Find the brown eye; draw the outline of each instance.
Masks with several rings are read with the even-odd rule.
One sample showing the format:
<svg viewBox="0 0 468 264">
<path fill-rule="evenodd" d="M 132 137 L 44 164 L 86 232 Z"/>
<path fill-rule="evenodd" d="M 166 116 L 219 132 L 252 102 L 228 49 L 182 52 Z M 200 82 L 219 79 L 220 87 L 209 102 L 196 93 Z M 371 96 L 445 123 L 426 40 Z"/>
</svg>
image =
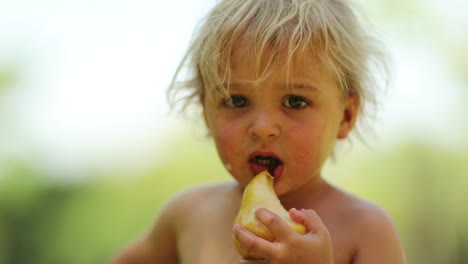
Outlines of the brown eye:
<svg viewBox="0 0 468 264">
<path fill-rule="evenodd" d="M 309 104 L 307 100 L 301 96 L 292 95 L 288 95 L 290 96 L 285 97 L 283 101 L 283 105 L 288 108 L 295 109 L 301 109 L 305 107 Z"/>
<path fill-rule="evenodd" d="M 234 108 L 240 108 L 245 107 L 249 105 L 248 99 L 246 97 L 238 95 L 233 95 L 226 98 L 225 97 L 224 103 L 226 106 Z"/>
</svg>

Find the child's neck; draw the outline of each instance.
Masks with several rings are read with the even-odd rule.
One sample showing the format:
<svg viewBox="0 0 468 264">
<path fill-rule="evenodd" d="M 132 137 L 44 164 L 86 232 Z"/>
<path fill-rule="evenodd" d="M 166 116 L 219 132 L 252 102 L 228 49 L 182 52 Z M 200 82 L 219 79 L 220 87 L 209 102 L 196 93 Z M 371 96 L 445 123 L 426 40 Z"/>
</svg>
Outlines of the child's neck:
<svg viewBox="0 0 468 264">
<path fill-rule="evenodd" d="M 288 210 L 292 208 L 301 209 L 314 209 L 324 198 L 327 194 L 332 188 L 322 177 L 318 177 L 315 179 L 310 181 L 304 185 L 299 188 L 294 190 L 279 197 L 280 200 L 283 206 Z"/>
</svg>

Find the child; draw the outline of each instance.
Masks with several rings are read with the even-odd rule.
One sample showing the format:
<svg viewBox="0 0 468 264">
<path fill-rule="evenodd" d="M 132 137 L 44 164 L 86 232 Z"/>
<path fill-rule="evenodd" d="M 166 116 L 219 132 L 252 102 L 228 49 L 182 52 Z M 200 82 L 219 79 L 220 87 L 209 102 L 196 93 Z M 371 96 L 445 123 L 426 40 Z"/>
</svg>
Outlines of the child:
<svg viewBox="0 0 468 264">
<path fill-rule="evenodd" d="M 379 53 L 374 41 L 365 34 L 347 0 L 222 0 L 208 15 L 176 75 L 186 64 L 194 70 L 190 80 L 171 87 L 170 94 L 173 101 L 183 102 L 184 108 L 194 101 L 202 107 L 205 122 L 215 142 L 221 160 L 234 179 L 229 182 L 196 187 L 177 195 L 162 209 L 156 222 L 149 233 L 120 254 L 113 263 L 177 263 L 196 264 L 240 263 L 241 258 L 233 246 L 233 237 L 269 263 L 299 263 L 342 264 L 346 263 L 393 264 L 405 263 L 404 253 L 394 225 L 385 211 L 372 203 L 362 200 L 327 183 L 321 176 L 322 166 L 333 151 L 336 140 L 346 139 L 373 99 L 372 66 L 379 65 Z M 277 239 L 273 243 L 257 237 L 240 226 L 233 227 L 233 221 L 238 211 L 244 188 L 257 173 L 268 169 L 275 178 L 275 191 L 293 220 L 304 225 L 308 232 L 303 235 L 295 233 L 275 214 L 265 209 L 258 209 L 255 216 L 270 229 Z"/>
</svg>

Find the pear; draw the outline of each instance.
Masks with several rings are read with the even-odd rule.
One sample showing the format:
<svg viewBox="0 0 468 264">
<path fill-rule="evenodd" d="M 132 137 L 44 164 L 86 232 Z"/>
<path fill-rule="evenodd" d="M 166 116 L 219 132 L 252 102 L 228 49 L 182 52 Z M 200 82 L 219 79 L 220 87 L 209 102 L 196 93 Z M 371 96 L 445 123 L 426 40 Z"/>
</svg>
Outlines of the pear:
<svg viewBox="0 0 468 264">
<path fill-rule="evenodd" d="M 255 218 L 255 210 L 259 208 L 265 208 L 273 212 L 279 216 L 295 231 L 300 234 L 305 234 L 307 230 L 304 226 L 295 222 L 291 219 L 287 210 L 283 207 L 274 190 L 274 177 L 267 171 L 263 171 L 254 177 L 246 187 L 243 194 L 240 209 L 235 219 L 235 225 L 239 224 L 257 236 L 272 242 L 275 241 L 275 237 L 267 227 Z M 257 256 L 244 247 L 234 238 L 234 244 L 238 252 L 245 259 L 261 259 L 261 257 Z"/>
</svg>

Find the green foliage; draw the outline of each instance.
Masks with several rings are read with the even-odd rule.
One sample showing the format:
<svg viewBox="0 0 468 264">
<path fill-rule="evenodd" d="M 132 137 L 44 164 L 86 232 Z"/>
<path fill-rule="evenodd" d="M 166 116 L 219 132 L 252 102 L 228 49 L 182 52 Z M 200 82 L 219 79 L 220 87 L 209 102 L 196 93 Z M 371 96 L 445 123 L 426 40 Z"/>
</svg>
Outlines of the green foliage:
<svg viewBox="0 0 468 264">
<path fill-rule="evenodd" d="M 357 172 L 360 178 L 361 188 L 369 198 L 385 206 L 395 217 L 408 252 L 409 263 L 459 263 L 463 256 L 458 252 L 460 244 L 467 239 L 466 235 L 467 227 L 463 224 L 467 222 L 468 212 L 462 197 L 468 185 L 466 178 L 468 171 L 466 154 L 449 152 L 429 146 L 408 142 L 400 146 L 397 150 L 381 156 L 373 157 L 362 162 L 370 165 Z M 427 249 L 431 249 L 429 254 Z"/>
<path fill-rule="evenodd" d="M 91 180 L 69 184 L 59 184 L 44 177 L 24 164 L 4 163 L 2 167 L 10 169 L 0 180 L 0 264 L 57 263 L 77 264 L 82 263 L 105 263 L 120 249 L 150 227 L 152 222 L 161 206 L 174 194 L 194 184 L 225 179 L 227 175 L 220 164 L 211 165 L 217 156 L 212 148 L 203 155 L 199 155 L 190 144 L 183 146 L 187 151 L 178 155 L 143 175 L 134 175 L 116 178 L 110 175 L 91 177 Z M 183 144 L 178 145 L 173 150 L 181 149 Z"/>
<path fill-rule="evenodd" d="M 0 250 L 1 254 L 0 263 L 29 263 L 33 260 L 30 256 L 36 254 L 33 240 L 38 229 L 34 220 L 39 204 L 38 198 L 41 194 L 41 190 L 45 187 L 43 182 L 33 170 L 24 164 L 16 162 L 7 162 L 5 161 L 0 163 L 3 169 L 4 174 L 0 178 Z M 22 253 L 31 251 L 31 255 Z"/>
<path fill-rule="evenodd" d="M 17 74 L 17 69 L 13 67 L 9 67 L 3 68 L 4 67 L 0 68 L 0 93 L 5 89 L 9 87 L 10 85 L 16 81 L 18 77 Z"/>
</svg>

